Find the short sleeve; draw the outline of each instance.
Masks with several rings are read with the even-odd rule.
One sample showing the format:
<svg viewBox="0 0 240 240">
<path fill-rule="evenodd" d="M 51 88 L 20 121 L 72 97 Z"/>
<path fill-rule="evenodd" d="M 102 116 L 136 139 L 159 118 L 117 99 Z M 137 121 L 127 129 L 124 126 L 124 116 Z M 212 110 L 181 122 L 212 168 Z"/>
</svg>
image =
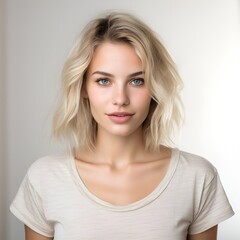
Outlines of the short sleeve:
<svg viewBox="0 0 240 240">
<path fill-rule="evenodd" d="M 53 237 L 53 232 L 54 234 L 52 223 L 45 218 L 44 213 L 43 203 L 41 198 L 37 191 L 34 188 L 29 179 L 28 175 L 27 174 L 22 182 L 17 194 L 13 202 L 10 207 L 11 212 L 21 221 L 30 228 L 38 233 L 47 237 Z"/>
<path fill-rule="evenodd" d="M 194 234 L 200 233 L 210 228 L 231 217 L 234 213 L 228 200 L 218 175 L 216 170 L 213 178 L 204 188 L 201 195 L 200 203 L 197 207 L 196 205 L 194 221 L 192 223 L 189 228 L 189 234 L 193 235 Z"/>
</svg>

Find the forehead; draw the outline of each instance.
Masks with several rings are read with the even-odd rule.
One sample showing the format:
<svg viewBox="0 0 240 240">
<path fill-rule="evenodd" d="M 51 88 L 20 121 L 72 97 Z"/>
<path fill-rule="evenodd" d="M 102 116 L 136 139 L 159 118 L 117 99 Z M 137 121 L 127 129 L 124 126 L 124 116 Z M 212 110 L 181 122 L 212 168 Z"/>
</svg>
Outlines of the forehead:
<svg viewBox="0 0 240 240">
<path fill-rule="evenodd" d="M 128 70 L 131 71 L 138 71 L 143 70 L 142 68 L 142 64 L 141 60 L 137 54 L 135 50 L 131 45 L 127 43 L 117 42 L 105 42 L 101 44 L 96 48 L 94 53 L 90 64 L 88 70 L 91 71 L 89 72 L 98 70 L 111 71 L 122 69 Z"/>
</svg>

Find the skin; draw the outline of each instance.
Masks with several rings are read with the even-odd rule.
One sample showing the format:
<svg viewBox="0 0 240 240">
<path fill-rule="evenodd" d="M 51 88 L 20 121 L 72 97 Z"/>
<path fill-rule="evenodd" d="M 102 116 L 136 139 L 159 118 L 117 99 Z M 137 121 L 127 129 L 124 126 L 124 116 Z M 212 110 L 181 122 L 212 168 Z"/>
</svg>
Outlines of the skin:
<svg viewBox="0 0 240 240">
<path fill-rule="evenodd" d="M 130 45 L 123 43 L 112 43 L 106 42 L 99 46 L 96 50 L 92 61 L 88 70 L 86 83 L 85 96 L 89 101 L 92 114 L 98 125 L 98 131 L 95 152 L 82 151 L 77 153 L 78 158 L 77 165 L 79 171 L 85 183 L 91 191 L 100 198 L 105 200 L 114 204 L 123 205 L 139 200 L 154 190 L 166 173 L 170 158 L 171 152 L 169 149 L 163 149 L 161 153 L 150 153 L 145 151 L 142 133 L 142 124 L 148 115 L 151 98 L 150 94 L 144 82 L 144 74 L 142 64 L 140 59 Z M 113 121 L 109 118 L 108 114 L 113 112 L 127 112 L 133 114 L 130 120 L 120 124 Z M 162 161 L 158 161 L 161 157 Z"/>
<path fill-rule="evenodd" d="M 32 230 L 32 229 L 25 225 L 25 240 L 51 240 L 54 238 L 49 238 L 42 235 Z"/>
<path fill-rule="evenodd" d="M 144 83 L 144 75 L 141 61 L 135 52 L 133 48 L 126 44 L 120 43 L 108 43 L 108 42 L 99 46 L 96 50 L 93 58 L 88 70 L 86 85 L 86 95 L 89 100 L 92 114 L 98 125 L 98 136 L 99 140 L 96 142 L 101 142 L 100 138 L 109 139 L 109 138 L 114 139 L 119 142 L 138 135 L 138 138 L 142 133 L 141 126 L 148 114 L 151 97 L 149 92 Z M 124 124 L 117 124 L 112 122 L 106 114 L 112 113 L 113 112 L 128 112 L 134 114 L 131 120 Z"/>
<path fill-rule="evenodd" d="M 85 149 L 79 149 L 75 150 L 77 168 L 82 179 L 89 190 L 98 197 L 113 204 L 120 205 L 127 205 L 143 198 L 152 192 L 165 176 L 168 168 L 171 156 L 171 149 L 165 147 L 161 147 L 161 151 L 151 152 L 144 151 L 144 145 L 142 129 L 142 124 L 148 114 L 151 97 L 149 92 L 144 82 L 144 74 L 141 60 L 130 45 L 123 43 L 116 43 L 104 42 L 95 51 L 94 55 L 87 72 L 86 87 L 83 91 L 84 97 L 87 98 L 90 104 L 91 112 L 98 125 L 98 130 L 95 150 L 92 153 Z M 216 226 L 202 233 L 194 235 L 189 235 L 186 240 L 217 240 L 217 228 Z M 120 123 L 113 121 L 108 114 L 113 112 L 127 112 L 133 114 L 131 118 L 126 122 Z M 47 238 L 26 227 L 26 240 L 48 240 L 53 238 Z"/>
<path fill-rule="evenodd" d="M 218 226 L 217 225 L 201 233 L 194 235 L 188 235 L 187 240 L 217 240 L 217 230 Z"/>
</svg>

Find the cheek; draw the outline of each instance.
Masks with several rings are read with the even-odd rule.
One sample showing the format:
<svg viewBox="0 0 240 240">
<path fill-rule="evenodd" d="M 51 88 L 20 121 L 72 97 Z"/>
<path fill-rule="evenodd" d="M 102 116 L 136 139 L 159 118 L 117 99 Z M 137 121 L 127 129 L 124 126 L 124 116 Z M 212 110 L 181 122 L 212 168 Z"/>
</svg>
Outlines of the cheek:
<svg viewBox="0 0 240 240">
<path fill-rule="evenodd" d="M 100 92 L 102 91 L 97 91 L 93 88 L 89 88 L 88 90 L 87 88 L 87 94 L 90 102 L 94 103 L 98 103 L 103 97 L 104 95 Z"/>
<path fill-rule="evenodd" d="M 151 96 L 147 93 L 143 93 L 139 95 L 138 95 L 136 100 L 135 101 L 139 103 L 139 104 L 142 108 L 149 109 L 151 100 Z"/>
<path fill-rule="evenodd" d="M 107 104 L 109 100 L 109 98 L 107 94 L 100 91 L 88 91 L 88 99 L 92 110 L 97 111 L 102 111 L 103 109 Z"/>
</svg>

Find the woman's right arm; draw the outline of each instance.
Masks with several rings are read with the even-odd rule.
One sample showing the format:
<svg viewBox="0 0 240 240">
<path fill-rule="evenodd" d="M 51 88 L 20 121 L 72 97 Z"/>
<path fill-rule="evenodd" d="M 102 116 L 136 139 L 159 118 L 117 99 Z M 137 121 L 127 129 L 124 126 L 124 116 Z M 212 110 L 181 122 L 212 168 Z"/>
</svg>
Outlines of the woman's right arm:
<svg viewBox="0 0 240 240">
<path fill-rule="evenodd" d="M 32 230 L 32 229 L 25 225 L 25 240 L 52 240 L 53 238 L 46 237 Z"/>
</svg>

